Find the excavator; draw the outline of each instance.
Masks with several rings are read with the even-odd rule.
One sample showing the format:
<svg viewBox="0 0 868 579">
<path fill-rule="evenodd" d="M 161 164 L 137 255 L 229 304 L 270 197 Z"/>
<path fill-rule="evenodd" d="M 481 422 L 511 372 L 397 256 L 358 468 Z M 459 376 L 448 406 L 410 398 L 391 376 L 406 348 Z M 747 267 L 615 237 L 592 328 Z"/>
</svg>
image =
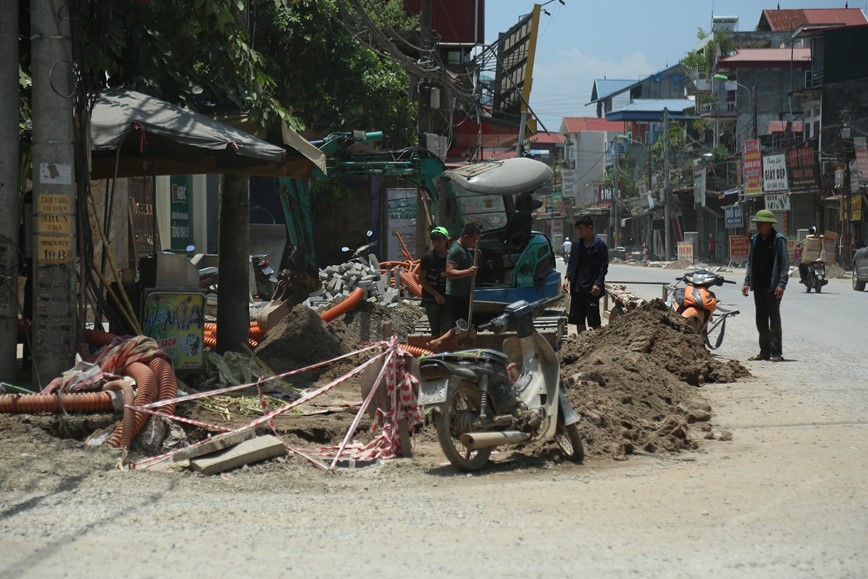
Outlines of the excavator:
<svg viewBox="0 0 868 579">
<path fill-rule="evenodd" d="M 508 304 L 521 300 L 532 303 L 544 300 L 552 305 L 549 311 L 537 319 L 538 330 L 557 347 L 566 329 L 563 307 L 559 307 L 561 278 L 556 269 L 555 254 L 548 236 L 531 230 L 532 193 L 551 178 L 552 170 L 548 165 L 532 159 L 521 157 L 497 161 L 484 161 L 450 169 L 435 155 L 425 149 L 413 147 L 399 150 L 359 154 L 351 151 L 351 144 L 382 140 L 382 132 L 334 132 L 322 140 L 311 142 L 327 154 L 326 172 L 315 169 L 314 179 L 378 175 L 404 178 L 428 194 L 421 196 L 428 216 L 448 229 L 451 238 L 457 239 L 464 222 L 473 221 L 480 225 L 483 233 L 479 243 L 478 271 L 473 298 L 475 320 L 481 322 L 500 314 Z M 279 182 L 280 197 L 286 217 L 290 250 L 289 267 L 284 268 L 272 303 L 259 313 L 260 326 L 268 329 L 319 286 L 313 240 L 310 194 L 306 181 L 281 178 Z M 429 338 L 423 319 L 414 333 Z"/>
</svg>

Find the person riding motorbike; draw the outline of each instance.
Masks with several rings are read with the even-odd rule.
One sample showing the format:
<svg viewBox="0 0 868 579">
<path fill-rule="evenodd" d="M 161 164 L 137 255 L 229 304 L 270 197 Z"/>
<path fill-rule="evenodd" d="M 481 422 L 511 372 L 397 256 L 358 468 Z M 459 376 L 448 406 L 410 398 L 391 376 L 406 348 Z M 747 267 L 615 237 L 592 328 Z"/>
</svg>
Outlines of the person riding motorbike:
<svg viewBox="0 0 868 579">
<path fill-rule="evenodd" d="M 568 262 L 569 260 L 572 244 L 569 237 L 565 237 L 562 248 L 563 258 L 565 262 Z"/>
<path fill-rule="evenodd" d="M 800 282 L 804 283 L 807 277 L 809 266 L 809 264 L 800 261 L 798 266 L 800 277 Z M 808 236 L 812 237 L 817 235 L 817 226 L 811 226 L 809 230 Z"/>
</svg>

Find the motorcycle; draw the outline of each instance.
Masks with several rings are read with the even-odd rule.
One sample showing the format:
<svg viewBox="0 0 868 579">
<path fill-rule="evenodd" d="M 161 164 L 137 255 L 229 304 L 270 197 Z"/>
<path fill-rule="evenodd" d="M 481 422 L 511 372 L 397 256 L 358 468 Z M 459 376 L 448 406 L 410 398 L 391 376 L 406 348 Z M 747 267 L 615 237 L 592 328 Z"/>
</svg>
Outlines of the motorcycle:
<svg viewBox="0 0 868 579">
<path fill-rule="evenodd" d="M 736 283 L 716 273 L 704 269 L 700 269 L 688 273 L 676 279 L 676 284 L 668 286 L 667 305 L 690 322 L 695 331 L 703 337 L 708 348 L 712 350 L 719 348 L 724 338 L 727 318 L 740 314 L 739 310 L 728 310 L 718 306 L 719 301 L 711 287 Z M 710 336 L 720 327 L 715 344 L 711 343 Z M 685 286 L 679 286 L 683 282 Z"/>
<path fill-rule="evenodd" d="M 348 246 L 343 246 L 341 249 L 342 252 L 347 253 L 351 251 L 353 252 L 349 259 L 352 259 L 362 257 L 366 257 L 377 243 L 375 240 L 371 240 L 373 233 L 371 229 L 366 232 L 366 239 L 367 243 L 360 246 L 354 250 Z"/>
<path fill-rule="evenodd" d="M 581 418 L 573 409 L 566 397 L 560 377 L 560 365 L 552 346 L 534 329 L 533 318 L 545 309 L 524 300 L 508 305 L 503 314 L 478 327 L 480 331 L 489 330 L 493 332 L 514 331 L 518 336 L 506 338 L 503 343 L 504 353 L 485 349 L 468 350 L 427 356 L 420 361 L 420 382 L 418 403 L 425 415 L 432 415 L 440 445 L 450 464 L 463 471 L 476 471 L 485 467 L 494 448 L 503 445 L 524 445 L 554 439 L 569 460 L 579 463 L 584 459 L 584 449 L 577 425 Z"/>
<path fill-rule="evenodd" d="M 825 263 L 819 259 L 806 264 L 805 273 L 800 282 L 805 285 L 807 294 L 813 289 L 817 293 L 821 293 L 822 287 L 828 284 L 826 277 L 826 272 Z"/>
</svg>

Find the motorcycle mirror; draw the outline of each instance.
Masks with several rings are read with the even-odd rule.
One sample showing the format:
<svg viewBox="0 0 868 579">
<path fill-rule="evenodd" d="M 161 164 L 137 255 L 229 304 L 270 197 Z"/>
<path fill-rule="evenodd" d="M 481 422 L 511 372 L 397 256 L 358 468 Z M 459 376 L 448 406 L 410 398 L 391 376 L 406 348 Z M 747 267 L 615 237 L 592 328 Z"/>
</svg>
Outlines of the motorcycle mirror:
<svg viewBox="0 0 868 579">
<path fill-rule="evenodd" d="M 373 233 L 373 230 L 367 230 L 366 235 L 368 238 L 372 237 Z"/>
<path fill-rule="evenodd" d="M 187 245 L 185 249 L 186 253 L 190 254 L 194 252 L 195 250 L 195 245 L 191 244 L 189 245 Z"/>
<path fill-rule="evenodd" d="M 349 252 L 350 250 L 351 249 L 347 246 L 344 246 L 341 248 L 342 252 Z"/>
</svg>

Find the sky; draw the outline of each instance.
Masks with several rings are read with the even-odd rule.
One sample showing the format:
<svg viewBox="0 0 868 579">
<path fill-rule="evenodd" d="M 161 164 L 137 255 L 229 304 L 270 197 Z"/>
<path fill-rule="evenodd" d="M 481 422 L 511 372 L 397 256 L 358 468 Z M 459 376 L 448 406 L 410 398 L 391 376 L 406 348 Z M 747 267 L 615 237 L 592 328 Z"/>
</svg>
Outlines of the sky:
<svg viewBox="0 0 868 579">
<path fill-rule="evenodd" d="M 535 2 L 543 5 L 550 15 L 541 15 L 530 105 L 547 130 L 558 132 L 563 116 L 596 116 L 596 106 L 583 106 L 589 101 L 595 78 L 638 80 L 674 64 L 696 47 L 698 28 L 709 31 L 712 15 L 739 17 L 738 31 L 755 30 L 763 9 L 775 9 L 779 3 L 781 9 L 816 8 L 844 8 L 844 0 L 652 0 L 564 0 L 564 6 L 557 0 L 488 0 L 485 5 L 485 39 L 488 44 L 495 42 L 499 32 L 506 32 L 523 15 L 531 12 Z M 866 0 L 851 0 L 848 7 L 866 9 Z"/>
</svg>

